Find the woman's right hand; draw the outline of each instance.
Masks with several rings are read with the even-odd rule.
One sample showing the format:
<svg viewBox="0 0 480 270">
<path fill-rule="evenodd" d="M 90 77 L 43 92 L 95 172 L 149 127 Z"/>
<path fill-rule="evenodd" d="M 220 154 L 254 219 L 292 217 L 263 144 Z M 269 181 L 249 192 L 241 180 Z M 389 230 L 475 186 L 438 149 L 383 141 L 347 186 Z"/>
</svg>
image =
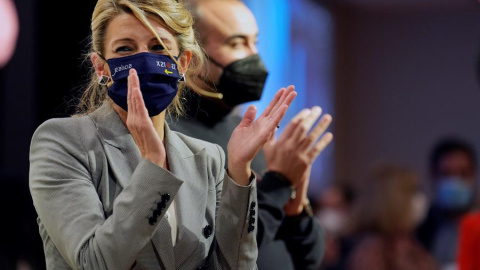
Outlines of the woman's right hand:
<svg viewBox="0 0 480 270">
<path fill-rule="evenodd" d="M 140 151 L 142 157 L 162 167 L 166 167 L 166 152 L 162 141 L 155 128 L 146 108 L 140 88 L 139 79 L 136 70 L 132 68 L 130 71 L 128 79 L 128 93 L 127 100 L 128 110 L 126 122 L 126 125 Z"/>
</svg>

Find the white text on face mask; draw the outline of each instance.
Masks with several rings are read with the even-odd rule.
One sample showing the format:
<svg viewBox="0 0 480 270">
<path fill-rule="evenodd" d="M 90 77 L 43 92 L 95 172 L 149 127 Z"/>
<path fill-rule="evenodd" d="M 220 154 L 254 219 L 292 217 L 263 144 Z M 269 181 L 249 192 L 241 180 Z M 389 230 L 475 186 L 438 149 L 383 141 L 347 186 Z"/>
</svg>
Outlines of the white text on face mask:
<svg viewBox="0 0 480 270">
<path fill-rule="evenodd" d="M 167 63 L 163 61 L 155 61 L 157 62 L 157 66 L 160 67 L 164 68 L 164 67 L 175 70 L 176 68 L 176 64 Z"/>
<path fill-rule="evenodd" d="M 125 70 L 130 69 L 132 68 L 132 64 L 128 64 L 126 65 L 122 65 L 118 67 L 115 67 L 115 72 L 112 76 L 112 77 L 115 76 L 115 75 L 117 72 Z"/>
</svg>

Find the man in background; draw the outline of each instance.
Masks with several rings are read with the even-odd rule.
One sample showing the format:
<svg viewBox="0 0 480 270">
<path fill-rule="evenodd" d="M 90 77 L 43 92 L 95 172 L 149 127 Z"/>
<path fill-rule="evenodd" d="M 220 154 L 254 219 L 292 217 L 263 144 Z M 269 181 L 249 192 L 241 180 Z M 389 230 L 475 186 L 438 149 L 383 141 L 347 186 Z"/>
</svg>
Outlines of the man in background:
<svg viewBox="0 0 480 270">
<path fill-rule="evenodd" d="M 268 73 L 258 53 L 256 45 L 258 37 L 258 26 L 252 13 L 242 2 L 235 0 L 193 0 L 188 3 L 195 20 L 195 30 L 208 58 L 207 68 L 202 75 L 203 87 L 219 93 L 224 97 L 199 95 L 193 92 L 187 99 L 188 107 L 185 118 L 177 119 L 170 119 L 169 124 L 172 129 L 194 137 L 219 144 L 226 152 L 229 137 L 242 118 L 233 112 L 237 105 L 260 99 Z M 261 180 L 258 187 L 258 229 L 257 240 L 259 251 L 257 264 L 260 269 L 318 269 L 324 253 L 324 238 L 323 231 L 315 220 L 306 197 L 311 166 L 316 156 L 310 159 L 301 170 L 294 166 L 300 160 L 301 152 L 286 147 L 288 138 L 282 134 L 277 142 L 272 139 L 264 150 L 257 155 L 251 166 Z M 321 113 L 318 107 L 301 113 L 285 128 L 290 130 L 302 123 L 309 129 Z M 331 134 L 323 136 L 319 143 L 325 147 L 331 139 Z M 324 116 L 320 121 L 325 129 L 331 120 Z"/>
<path fill-rule="evenodd" d="M 443 269 L 456 269 L 457 259 L 457 251 L 459 235 L 459 227 L 461 220 L 465 215 L 473 210 L 478 196 L 477 165 L 477 158 L 473 147 L 468 143 L 460 139 L 454 138 L 450 138 L 439 141 L 433 149 L 430 159 L 430 168 L 433 188 L 434 192 L 430 209 L 427 217 L 418 229 L 417 234 L 420 241 L 434 256 Z"/>
<path fill-rule="evenodd" d="M 458 249 L 457 261 L 459 270 L 471 270 L 480 269 L 480 211 L 477 206 L 472 213 L 468 213 L 461 219 L 458 232 Z M 480 83 L 480 49 L 477 53 L 476 62 L 476 71 L 478 83 Z"/>
</svg>

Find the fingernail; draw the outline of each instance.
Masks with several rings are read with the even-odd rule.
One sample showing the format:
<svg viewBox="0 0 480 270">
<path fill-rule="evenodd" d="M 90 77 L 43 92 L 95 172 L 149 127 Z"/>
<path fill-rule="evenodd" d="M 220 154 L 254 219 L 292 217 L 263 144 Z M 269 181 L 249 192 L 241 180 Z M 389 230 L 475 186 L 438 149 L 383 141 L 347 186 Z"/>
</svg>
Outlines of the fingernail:
<svg viewBox="0 0 480 270">
<path fill-rule="evenodd" d="M 317 106 L 316 106 L 312 108 L 312 113 L 315 114 L 320 114 L 321 110 L 321 108 Z"/>
<path fill-rule="evenodd" d="M 135 72 L 134 69 L 131 68 L 129 71 L 129 72 L 132 76 Z"/>
</svg>

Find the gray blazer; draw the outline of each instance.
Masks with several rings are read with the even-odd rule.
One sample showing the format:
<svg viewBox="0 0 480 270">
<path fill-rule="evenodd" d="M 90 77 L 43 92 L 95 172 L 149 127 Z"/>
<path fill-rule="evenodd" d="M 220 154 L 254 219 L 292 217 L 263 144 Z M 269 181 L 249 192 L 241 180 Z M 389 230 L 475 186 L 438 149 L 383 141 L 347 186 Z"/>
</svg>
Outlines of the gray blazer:
<svg viewBox="0 0 480 270">
<path fill-rule="evenodd" d="M 44 243 L 47 269 L 194 269 L 201 266 L 205 269 L 256 269 L 257 250 L 256 243 L 256 182 L 254 178 L 247 187 L 237 185 L 224 171 L 224 152 L 219 146 L 172 131 L 165 125 L 165 143 L 170 172 L 142 158 L 130 133 L 109 103 L 105 103 L 90 115 L 79 117 L 50 119 L 38 127 L 32 138 L 30 153 L 30 190 L 38 217 L 39 231 Z M 164 214 L 174 199 L 178 229 L 176 245 L 172 245 L 170 225 Z"/>
</svg>

